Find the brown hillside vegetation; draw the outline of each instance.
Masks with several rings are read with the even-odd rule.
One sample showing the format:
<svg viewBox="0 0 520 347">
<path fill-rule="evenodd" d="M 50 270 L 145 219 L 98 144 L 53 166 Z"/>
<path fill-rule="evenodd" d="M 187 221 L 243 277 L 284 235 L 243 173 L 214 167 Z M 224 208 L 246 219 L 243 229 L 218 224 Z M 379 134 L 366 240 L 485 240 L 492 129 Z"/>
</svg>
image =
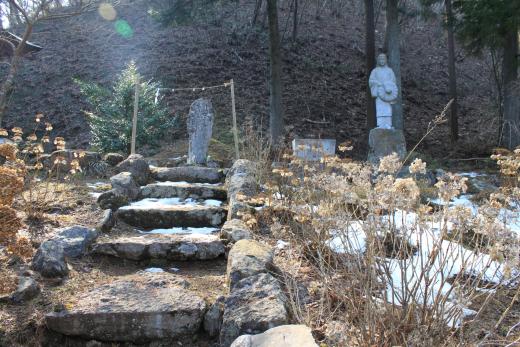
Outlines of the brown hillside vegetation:
<svg viewBox="0 0 520 347">
<path fill-rule="evenodd" d="M 160 81 L 164 86 L 177 88 L 216 85 L 232 78 L 236 81 L 237 109 L 240 124 L 251 118 L 258 127 L 268 125 L 268 64 L 266 30 L 249 26 L 255 2 L 241 1 L 240 11 L 223 9 L 214 20 L 185 27 L 162 27 L 148 13 L 150 1 L 124 1 L 116 7 L 118 19 L 126 20 L 134 32 L 129 38 L 122 37 L 114 30 L 114 22 L 105 20 L 95 11 L 71 18 L 37 24 L 31 40 L 45 48 L 23 62 L 10 103 L 6 126 L 32 121 L 33 114 L 41 112 L 48 116 L 55 128 L 74 147 L 89 147 L 88 127 L 83 111 L 89 108 L 72 79 L 76 78 L 108 85 L 130 60 L 135 60 L 141 73 L 147 78 Z M 287 130 L 291 137 L 332 137 L 340 141 L 354 140 L 357 157 L 363 157 L 366 152 L 366 137 L 363 9 L 361 1 L 349 1 L 343 4 L 339 16 L 333 16 L 327 5 L 319 10 L 310 2 L 303 4 L 298 41 L 294 45 L 290 39 L 289 1 L 281 1 L 280 28 L 284 33 L 283 52 L 284 68 L 283 83 Z M 447 87 L 448 83 L 446 37 L 438 22 L 426 22 L 418 17 L 405 19 L 402 38 L 402 65 L 405 129 L 409 148 L 420 139 L 433 117 L 440 112 L 448 101 Z M 460 145 L 455 149 L 448 141 L 448 126 L 444 125 L 422 144 L 421 151 L 438 157 L 486 154 L 495 145 L 498 132 L 492 85 L 492 69 L 486 59 L 468 57 L 459 45 L 457 63 L 460 99 Z M 220 141 L 230 143 L 230 100 L 228 90 L 217 89 L 206 92 L 184 92 L 168 93 L 165 99 L 174 114 L 185 115 L 192 101 L 202 94 L 211 96 L 216 106 Z M 377 36 L 378 48 L 384 43 L 384 11 L 379 15 Z"/>
</svg>

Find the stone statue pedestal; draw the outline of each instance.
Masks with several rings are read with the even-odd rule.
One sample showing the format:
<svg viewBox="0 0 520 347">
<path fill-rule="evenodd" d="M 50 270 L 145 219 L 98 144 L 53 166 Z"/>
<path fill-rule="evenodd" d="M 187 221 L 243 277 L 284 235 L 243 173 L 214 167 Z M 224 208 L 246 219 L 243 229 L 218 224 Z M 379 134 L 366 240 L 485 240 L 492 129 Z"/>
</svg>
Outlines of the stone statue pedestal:
<svg viewBox="0 0 520 347">
<path fill-rule="evenodd" d="M 401 160 L 404 160 L 407 154 L 405 138 L 402 130 L 392 129 L 375 128 L 370 131 L 369 136 L 369 147 L 368 160 L 371 164 L 378 165 L 380 158 L 391 154 L 395 152 Z"/>
</svg>

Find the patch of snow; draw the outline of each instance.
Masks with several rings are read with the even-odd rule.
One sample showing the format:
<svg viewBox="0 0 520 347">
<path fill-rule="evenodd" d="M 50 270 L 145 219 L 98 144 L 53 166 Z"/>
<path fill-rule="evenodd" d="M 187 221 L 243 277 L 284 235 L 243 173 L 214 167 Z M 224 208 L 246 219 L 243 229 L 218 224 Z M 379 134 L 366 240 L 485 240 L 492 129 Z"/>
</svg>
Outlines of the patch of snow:
<svg viewBox="0 0 520 347">
<path fill-rule="evenodd" d="M 288 246 L 290 244 L 287 242 L 282 240 L 278 240 L 276 244 L 276 248 L 280 250 L 281 250 Z"/>
<path fill-rule="evenodd" d="M 200 228 L 190 227 L 185 228 L 179 227 L 172 227 L 174 228 L 160 229 L 154 229 L 150 231 L 138 231 L 142 234 L 162 234 L 166 235 L 175 234 L 196 234 L 209 235 L 214 233 L 218 231 L 218 228 L 206 227 L 198 227 Z"/>
<path fill-rule="evenodd" d="M 152 273 L 161 273 L 165 271 L 161 268 L 151 267 L 152 268 L 148 268 L 144 270 L 145 272 Z"/>
<path fill-rule="evenodd" d="M 186 206 L 221 206 L 223 201 L 209 199 L 198 202 L 195 200 L 190 198 L 186 199 L 174 198 L 147 198 L 145 199 L 134 202 L 126 206 L 120 208 L 123 209 L 147 209 L 160 208 L 179 205 Z"/>
<path fill-rule="evenodd" d="M 222 186 L 222 184 L 218 183 L 189 183 L 186 181 L 163 181 L 161 182 L 156 182 L 155 185 L 160 186 Z"/>
<path fill-rule="evenodd" d="M 89 195 L 96 199 L 100 198 L 98 197 L 103 193 L 98 192 L 89 192 Z"/>
<path fill-rule="evenodd" d="M 460 172 L 456 174 L 459 176 L 460 176 L 472 178 L 481 177 L 489 176 L 488 174 L 473 172 Z"/>
<path fill-rule="evenodd" d="M 211 199 L 206 199 L 208 200 L 204 200 L 204 205 L 207 206 L 211 206 L 220 207 L 222 205 L 222 201 Z"/>
<path fill-rule="evenodd" d="M 180 271 L 180 269 L 175 267 L 173 267 L 169 269 L 172 270 L 170 271 L 176 272 Z"/>
<path fill-rule="evenodd" d="M 96 182 L 94 183 L 87 183 L 86 186 L 91 189 L 96 190 L 104 187 L 110 184 L 111 183 L 105 182 Z"/>
<path fill-rule="evenodd" d="M 352 221 L 346 226 L 344 230 L 335 230 L 331 232 L 332 238 L 328 242 L 328 246 L 335 252 L 339 254 L 359 254 L 363 253 L 366 249 L 366 235 L 363 229 L 363 221 Z"/>
</svg>

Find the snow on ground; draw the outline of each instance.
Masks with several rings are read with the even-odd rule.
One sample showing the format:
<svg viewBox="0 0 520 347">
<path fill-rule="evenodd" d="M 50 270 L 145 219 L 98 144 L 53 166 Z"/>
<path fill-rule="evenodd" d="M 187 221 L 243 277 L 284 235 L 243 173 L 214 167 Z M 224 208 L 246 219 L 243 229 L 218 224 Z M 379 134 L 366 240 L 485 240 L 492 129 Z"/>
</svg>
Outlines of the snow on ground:
<svg viewBox="0 0 520 347">
<path fill-rule="evenodd" d="M 152 273 L 161 273 L 165 271 L 161 268 L 151 267 L 152 268 L 148 268 L 144 270 L 145 272 Z"/>
<path fill-rule="evenodd" d="M 209 186 L 222 186 L 222 184 L 218 183 L 213 183 L 215 184 L 209 183 L 189 183 L 185 181 L 161 181 L 163 182 L 158 182 L 154 183 L 155 185 L 160 186 Z"/>
<path fill-rule="evenodd" d="M 398 210 L 393 216 L 382 216 L 379 222 L 388 226 L 392 223 L 399 231 L 399 235 L 413 245 L 417 247 L 418 251 L 408 259 L 396 259 L 392 258 L 380 259 L 379 267 L 382 274 L 381 280 L 387 284 L 387 301 L 399 304 L 410 301 L 410 295 L 419 303 L 425 302 L 429 305 L 434 305 L 435 300 L 441 297 L 447 297 L 445 317 L 448 324 L 453 327 L 458 327 L 466 316 L 476 313 L 459 303 L 453 286 L 446 280 L 461 274 L 473 276 L 489 283 L 507 283 L 504 273 L 504 265 L 492 260 L 488 254 L 478 253 L 478 254 L 458 243 L 442 239 L 441 232 L 445 227 L 450 231 L 455 226 L 450 222 L 446 225 L 439 219 L 419 224 L 417 214 Z M 332 237 L 329 241 L 329 247 L 336 252 L 342 254 L 362 254 L 366 249 L 365 221 L 352 221 L 341 231 L 337 230 L 331 231 Z M 451 204 L 460 204 L 472 208 L 476 208 L 467 197 L 462 196 Z"/>
<path fill-rule="evenodd" d="M 147 209 L 162 208 L 172 206 L 176 206 L 180 205 L 187 206 L 214 206 L 218 207 L 222 205 L 222 201 L 210 199 L 199 202 L 195 200 L 190 198 L 186 199 L 174 198 L 148 198 L 134 202 L 127 206 L 121 207 L 121 209 Z"/>
<path fill-rule="evenodd" d="M 162 234 L 166 235 L 177 234 L 194 234 L 209 235 L 214 233 L 218 231 L 218 228 L 204 227 L 194 228 L 196 227 L 189 227 L 185 228 L 179 227 L 172 227 L 174 228 L 162 229 L 154 229 L 150 231 L 140 231 L 140 233 L 145 234 Z"/>
<path fill-rule="evenodd" d="M 94 199 L 98 199 L 99 197 L 102 193 L 100 192 L 89 192 L 89 195 L 93 197 Z"/>
</svg>

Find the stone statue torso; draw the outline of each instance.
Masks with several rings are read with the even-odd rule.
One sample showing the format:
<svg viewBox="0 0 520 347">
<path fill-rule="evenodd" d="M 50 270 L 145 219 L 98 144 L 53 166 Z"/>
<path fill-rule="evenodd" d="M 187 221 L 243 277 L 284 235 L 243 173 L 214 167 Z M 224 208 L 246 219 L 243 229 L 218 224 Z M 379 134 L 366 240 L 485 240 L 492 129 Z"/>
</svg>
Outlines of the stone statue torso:
<svg viewBox="0 0 520 347">
<path fill-rule="evenodd" d="M 381 67 L 376 67 L 371 73 L 369 80 L 369 84 L 371 91 L 372 96 L 381 99 L 386 102 L 390 102 L 394 101 L 397 97 L 397 91 L 396 78 L 394 73 L 392 69 L 387 66 Z"/>
</svg>

